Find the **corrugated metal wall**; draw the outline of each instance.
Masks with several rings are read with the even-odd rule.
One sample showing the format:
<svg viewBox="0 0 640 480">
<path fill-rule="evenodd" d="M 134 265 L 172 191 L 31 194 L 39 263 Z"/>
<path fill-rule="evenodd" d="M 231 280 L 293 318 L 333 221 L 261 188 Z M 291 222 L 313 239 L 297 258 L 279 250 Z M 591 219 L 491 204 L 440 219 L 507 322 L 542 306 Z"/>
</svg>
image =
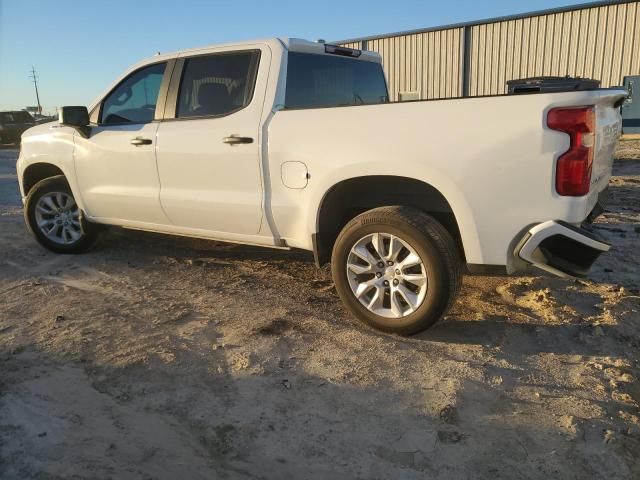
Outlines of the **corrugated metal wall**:
<svg viewBox="0 0 640 480">
<path fill-rule="evenodd" d="M 461 88 L 462 42 L 463 29 L 459 28 L 418 34 L 400 36 L 382 39 L 367 40 L 366 49 L 380 53 L 384 60 L 384 68 L 388 80 L 391 99 L 395 101 L 398 97 L 398 92 L 407 91 L 416 91 L 420 93 L 421 98 L 444 98 L 460 96 L 462 92 Z"/>
<path fill-rule="evenodd" d="M 357 42 L 353 42 L 341 43 L 340 45 L 348 48 L 359 49 L 363 48 L 362 47 L 362 42 L 358 41 Z"/>
<path fill-rule="evenodd" d="M 640 11 L 638 2 L 625 4 L 613 5 L 471 27 L 470 95 L 489 95 L 506 93 L 506 80 L 543 75 L 569 75 L 600 79 L 603 86 L 621 85 L 623 76 L 640 73 Z"/>
<path fill-rule="evenodd" d="M 621 85 L 625 75 L 640 75 L 640 2 L 630 2 L 582 9 L 426 32 L 405 34 L 350 42 L 341 45 L 376 51 L 382 55 L 392 100 L 398 100 L 398 91 L 416 91 L 422 99 L 447 98 L 462 96 L 465 90 L 472 96 L 506 93 L 506 80 L 543 75 L 569 75 L 600 79 L 603 86 Z M 465 48 L 468 48 L 465 86 Z"/>
</svg>

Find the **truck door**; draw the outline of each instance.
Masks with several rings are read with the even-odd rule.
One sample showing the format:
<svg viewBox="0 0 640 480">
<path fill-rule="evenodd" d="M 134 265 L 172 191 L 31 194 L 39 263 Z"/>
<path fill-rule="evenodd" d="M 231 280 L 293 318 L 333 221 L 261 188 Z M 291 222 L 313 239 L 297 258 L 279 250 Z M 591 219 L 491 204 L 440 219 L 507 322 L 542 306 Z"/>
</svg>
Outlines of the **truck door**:
<svg viewBox="0 0 640 480">
<path fill-rule="evenodd" d="M 255 234 L 259 231 L 262 215 L 262 186 L 260 160 L 261 131 L 260 124 L 270 56 L 269 49 L 258 45 L 254 48 L 245 46 L 239 49 L 209 50 L 203 54 L 187 56 L 178 60 L 172 77 L 164 120 L 158 128 L 157 159 L 161 186 L 160 197 L 162 208 L 174 225 L 215 232 L 243 234 Z"/>
<path fill-rule="evenodd" d="M 121 220 L 154 224 L 168 224 L 159 202 L 160 186 L 156 163 L 155 146 L 158 122 L 154 121 L 162 83 L 169 81 L 165 76 L 167 62 L 160 62 L 143 67 L 132 73 L 116 86 L 102 101 L 97 125 L 92 127 L 90 136 L 85 138 L 77 133 L 74 138 L 75 146 L 75 168 L 87 212 L 90 216 L 115 221 Z"/>
</svg>

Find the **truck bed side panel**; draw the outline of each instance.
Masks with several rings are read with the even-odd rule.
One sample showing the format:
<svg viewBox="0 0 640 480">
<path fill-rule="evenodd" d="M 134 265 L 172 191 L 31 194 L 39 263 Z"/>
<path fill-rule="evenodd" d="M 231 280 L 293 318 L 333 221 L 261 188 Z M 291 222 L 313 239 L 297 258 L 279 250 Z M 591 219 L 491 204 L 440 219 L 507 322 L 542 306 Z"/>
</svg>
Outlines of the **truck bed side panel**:
<svg viewBox="0 0 640 480">
<path fill-rule="evenodd" d="M 278 111 L 269 125 L 269 160 L 271 179 L 273 217 L 281 235 L 292 247 L 311 248 L 311 233 L 317 232 L 317 216 L 324 194 L 341 180 L 368 175 L 390 175 L 411 177 L 429 184 L 440 191 L 452 207 L 461 232 L 467 263 L 506 265 L 510 259 L 510 243 L 527 226 L 552 219 L 558 219 L 577 224 L 583 221 L 595 204 L 597 193 L 608 178 L 607 167 L 597 164 L 598 185 L 588 196 L 575 198 L 558 196 L 555 191 L 555 160 L 569 145 L 569 137 L 546 127 L 546 114 L 551 107 L 593 105 L 603 112 L 597 116 L 612 124 L 619 115 L 611 107 L 621 96 L 619 89 L 578 92 L 398 103 L 382 105 Z M 291 189 L 284 186 L 279 174 L 282 163 L 291 161 L 305 163 L 310 176 L 306 189 Z"/>
</svg>

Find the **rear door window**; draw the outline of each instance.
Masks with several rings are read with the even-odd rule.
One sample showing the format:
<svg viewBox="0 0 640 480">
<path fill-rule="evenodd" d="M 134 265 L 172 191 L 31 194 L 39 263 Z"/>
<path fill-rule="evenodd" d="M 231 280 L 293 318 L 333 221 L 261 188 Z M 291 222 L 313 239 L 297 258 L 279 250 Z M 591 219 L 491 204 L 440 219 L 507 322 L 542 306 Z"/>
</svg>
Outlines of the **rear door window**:
<svg viewBox="0 0 640 480">
<path fill-rule="evenodd" d="M 260 51 L 256 50 L 199 56 L 186 59 L 178 97 L 177 118 L 190 118 L 228 115 L 249 105 L 253 96 L 257 69 L 260 55 Z"/>
<path fill-rule="evenodd" d="M 311 54 L 296 52 L 289 52 L 288 57 L 287 79 L 285 103 L 286 108 L 315 108 L 384 103 L 388 101 L 388 93 L 382 66 L 378 63 L 331 55 Z"/>
</svg>

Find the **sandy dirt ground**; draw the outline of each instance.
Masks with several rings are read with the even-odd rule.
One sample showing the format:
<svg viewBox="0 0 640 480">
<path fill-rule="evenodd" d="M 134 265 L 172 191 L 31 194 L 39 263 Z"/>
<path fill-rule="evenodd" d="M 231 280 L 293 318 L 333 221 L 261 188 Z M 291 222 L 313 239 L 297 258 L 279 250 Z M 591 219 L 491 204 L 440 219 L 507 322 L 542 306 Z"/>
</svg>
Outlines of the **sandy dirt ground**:
<svg viewBox="0 0 640 480">
<path fill-rule="evenodd" d="M 80 256 L 57 256 L 39 247 L 24 228 L 15 174 L 16 150 L 0 149 L 0 479 L 235 479 L 364 479 L 549 479 L 640 479 L 640 143 L 623 142 L 617 154 L 609 209 L 595 226 L 615 247 L 598 262 L 589 281 L 567 281 L 536 273 L 515 277 L 466 277 L 460 298 L 447 318 L 430 331 L 409 339 L 380 334 L 351 319 L 336 297 L 328 271 L 316 269 L 308 253 L 284 252 L 110 229 L 91 252 Z"/>
</svg>

